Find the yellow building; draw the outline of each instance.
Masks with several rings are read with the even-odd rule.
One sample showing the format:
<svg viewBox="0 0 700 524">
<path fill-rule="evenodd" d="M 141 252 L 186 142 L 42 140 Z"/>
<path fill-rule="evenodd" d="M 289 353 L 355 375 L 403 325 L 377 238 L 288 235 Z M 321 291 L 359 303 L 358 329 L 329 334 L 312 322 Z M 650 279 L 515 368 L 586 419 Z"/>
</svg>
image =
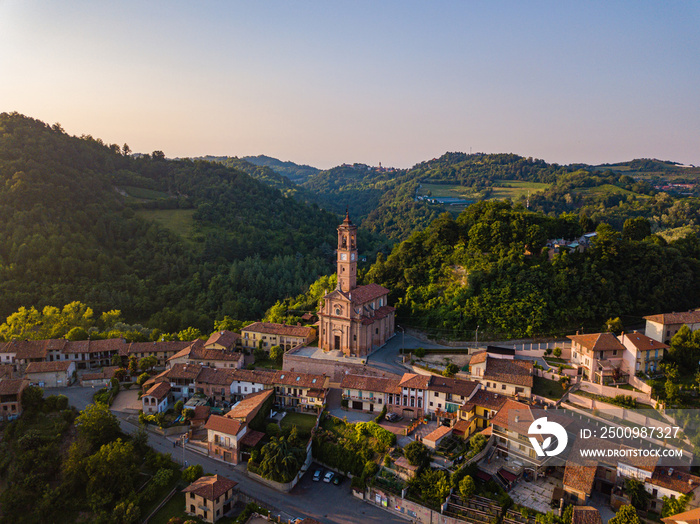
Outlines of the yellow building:
<svg viewBox="0 0 700 524">
<path fill-rule="evenodd" d="M 255 349 L 259 348 L 262 342 L 262 349 L 269 351 L 271 347 L 280 345 L 285 351 L 300 345 L 307 345 L 314 341 L 316 337 L 315 328 L 298 325 L 294 326 L 283 324 L 273 323 L 256 322 L 245 327 L 241 331 L 242 338 L 241 341 L 242 347 L 249 349 Z"/>
<path fill-rule="evenodd" d="M 225 477 L 218 475 L 201 477 L 183 490 L 185 494 L 186 513 L 196 516 L 207 522 L 214 523 L 231 510 L 235 501 L 234 495 L 235 495 L 234 489 L 237 483 Z"/>
</svg>

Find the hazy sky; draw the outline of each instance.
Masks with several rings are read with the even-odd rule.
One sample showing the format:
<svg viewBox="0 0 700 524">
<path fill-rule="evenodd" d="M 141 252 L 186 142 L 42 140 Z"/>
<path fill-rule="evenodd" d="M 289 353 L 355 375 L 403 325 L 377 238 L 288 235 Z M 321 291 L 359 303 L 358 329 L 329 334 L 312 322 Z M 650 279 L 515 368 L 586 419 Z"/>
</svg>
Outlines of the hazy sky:
<svg viewBox="0 0 700 524">
<path fill-rule="evenodd" d="M 202 2 L 198 1 L 78 2 L 0 0 L 0 111 L 16 111 L 50 123 L 60 122 L 69 134 L 88 134 L 144 152 L 163 150 L 168 157 L 207 155 L 266 155 L 325 168 L 345 162 L 404 167 L 452 151 L 512 152 L 560 163 L 597 163 L 652 157 L 700 165 L 700 3 L 647 1 L 454 1 L 296 1 Z"/>
</svg>

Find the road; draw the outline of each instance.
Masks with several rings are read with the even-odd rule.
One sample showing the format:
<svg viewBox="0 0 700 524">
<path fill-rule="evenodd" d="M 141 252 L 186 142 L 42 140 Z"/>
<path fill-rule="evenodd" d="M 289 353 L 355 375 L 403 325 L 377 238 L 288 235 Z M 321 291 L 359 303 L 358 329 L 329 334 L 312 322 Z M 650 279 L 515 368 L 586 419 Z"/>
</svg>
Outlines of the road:
<svg viewBox="0 0 700 524">
<path fill-rule="evenodd" d="M 287 519 L 294 517 L 311 517 L 325 524 L 383 524 L 388 523 L 405 524 L 405 520 L 391 513 L 364 502 L 352 496 L 349 479 L 339 486 L 319 482 L 313 482 L 311 478 L 314 470 L 319 467 L 314 464 L 290 493 L 286 494 L 278 492 L 249 478 L 244 464 L 233 466 L 181 447 L 173 448 L 173 441 L 165 437 L 149 432 L 149 445 L 158 452 L 172 454 L 173 459 L 182 464 L 184 460 L 188 465 L 201 464 L 205 472 L 225 476 L 239 483 L 238 488 L 244 493 L 261 501 L 273 509 L 275 514 L 280 514 Z M 90 403 L 95 390 L 91 388 L 67 387 L 63 388 L 46 388 L 45 394 L 65 394 L 69 399 L 70 403 L 80 410 Z M 139 425 L 127 419 L 132 413 L 112 411 L 119 420 L 123 432 L 130 433 L 137 431 Z"/>
<path fill-rule="evenodd" d="M 424 342 L 408 334 L 397 332 L 384 346 L 373 353 L 366 359 L 367 365 L 392 373 L 401 375 L 410 369 L 399 364 L 399 351 L 402 347 L 410 349 L 423 348 L 446 348 L 446 346 Z"/>
</svg>

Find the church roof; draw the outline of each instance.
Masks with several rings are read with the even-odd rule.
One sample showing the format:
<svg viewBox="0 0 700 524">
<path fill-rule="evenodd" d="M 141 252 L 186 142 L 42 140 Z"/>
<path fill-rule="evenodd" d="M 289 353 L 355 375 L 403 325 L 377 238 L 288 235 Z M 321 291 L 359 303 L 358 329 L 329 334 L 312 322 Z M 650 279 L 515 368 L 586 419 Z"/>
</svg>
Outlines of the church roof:
<svg viewBox="0 0 700 524">
<path fill-rule="evenodd" d="M 348 293 L 347 294 L 354 304 L 364 304 L 378 298 L 388 294 L 389 290 L 377 284 L 372 283 L 367 285 L 357 287 Z"/>
</svg>

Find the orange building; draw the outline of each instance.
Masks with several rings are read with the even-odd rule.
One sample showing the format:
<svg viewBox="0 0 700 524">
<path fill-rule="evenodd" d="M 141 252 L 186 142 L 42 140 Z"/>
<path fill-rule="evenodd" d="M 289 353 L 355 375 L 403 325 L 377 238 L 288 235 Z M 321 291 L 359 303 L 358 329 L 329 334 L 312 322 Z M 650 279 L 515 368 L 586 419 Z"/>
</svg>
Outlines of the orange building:
<svg viewBox="0 0 700 524">
<path fill-rule="evenodd" d="M 324 302 L 318 314 L 320 327 L 319 345 L 324 351 L 335 350 L 341 351 L 348 356 L 365 356 L 385 344 L 394 334 L 394 308 L 388 305 L 389 290 L 377 284 L 356 286 L 358 252 L 357 247 L 357 228 L 346 213 L 344 221 L 338 228 L 337 268 L 338 284 L 336 289 L 324 297 Z"/>
</svg>

